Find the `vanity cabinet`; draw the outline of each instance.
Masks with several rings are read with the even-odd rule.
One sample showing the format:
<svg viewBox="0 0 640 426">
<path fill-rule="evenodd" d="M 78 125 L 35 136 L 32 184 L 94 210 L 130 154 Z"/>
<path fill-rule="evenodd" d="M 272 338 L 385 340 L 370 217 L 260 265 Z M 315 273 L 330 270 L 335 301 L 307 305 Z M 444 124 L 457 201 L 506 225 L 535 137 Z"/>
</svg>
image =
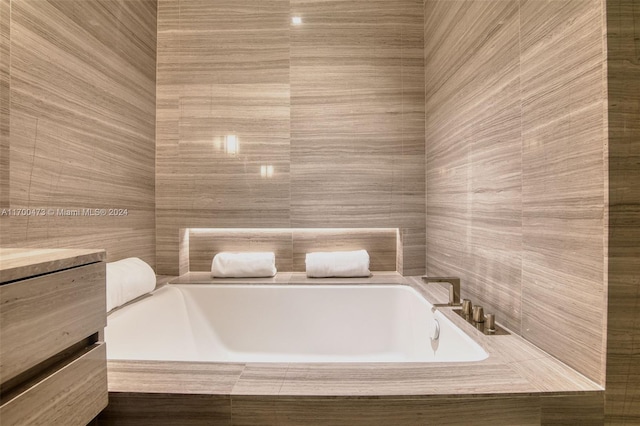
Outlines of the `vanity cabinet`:
<svg viewBox="0 0 640 426">
<path fill-rule="evenodd" d="M 98 341 L 106 324 L 105 255 L 103 250 L 29 249 L 0 249 L 0 422 L 1 426 L 46 424 L 85 425 L 106 407 L 108 398 L 105 343 Z"/>
</svg>

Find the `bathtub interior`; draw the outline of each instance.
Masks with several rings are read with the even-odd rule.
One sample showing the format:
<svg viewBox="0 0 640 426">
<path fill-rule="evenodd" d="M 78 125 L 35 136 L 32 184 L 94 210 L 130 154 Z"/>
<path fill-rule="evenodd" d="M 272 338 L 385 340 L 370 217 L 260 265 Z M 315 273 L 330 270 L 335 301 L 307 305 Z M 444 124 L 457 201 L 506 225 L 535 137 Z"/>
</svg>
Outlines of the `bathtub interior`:
<svg viewBox="0 0 640 426">
<path fill-rule="evenodd" d="M 487 357 L 486 351 L 438 312 L 434 314 L 429 303 L 410 287 L 395 285 L 339 285 L 168 285 L 153 292 L 150 296 L 109 314 L 105 336 L 109 359 L 229 362 L 446 362 L 478 361 Z M 430 338 L 435 318 L 440 326 L 440 336 L 436 341 Z"/>
</svg>

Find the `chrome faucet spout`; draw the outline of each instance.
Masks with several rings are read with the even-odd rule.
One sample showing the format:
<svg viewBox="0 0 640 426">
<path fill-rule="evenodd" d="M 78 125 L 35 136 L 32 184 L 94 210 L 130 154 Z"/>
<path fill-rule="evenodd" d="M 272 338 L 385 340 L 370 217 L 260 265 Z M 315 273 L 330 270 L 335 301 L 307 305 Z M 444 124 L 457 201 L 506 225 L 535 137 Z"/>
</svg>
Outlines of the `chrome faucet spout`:
<svg viewBox="0 0 640 426">
<path fill-rule="evenodd" d="M 422 279 L 425 283 L 446 283 L 450 284 L 449 295 L 449 303 L 440 306 L 461 306 L 460 297 L 460 279 L 457 277 L 431 277 L 423 276 Z"/>
</svg>

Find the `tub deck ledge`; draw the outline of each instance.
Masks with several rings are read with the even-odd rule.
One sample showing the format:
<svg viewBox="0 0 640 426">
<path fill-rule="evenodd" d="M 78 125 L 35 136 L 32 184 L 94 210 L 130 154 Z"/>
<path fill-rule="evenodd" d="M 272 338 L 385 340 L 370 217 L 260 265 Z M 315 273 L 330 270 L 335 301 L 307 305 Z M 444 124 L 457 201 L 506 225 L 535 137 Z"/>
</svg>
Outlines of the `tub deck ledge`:
<svg viewBox="0 0 640 426">
<path fill-rule="evenodd" d="M 447 363 L 223 363 L 108 360 L 110 405 L 101 417 L 101 424 L 120 419 L 136 406 L 136 416 L 145 415 L 143 406 L 156 407 L 155 411 L 146 413 L 154 418 L 178 415 L 230 418 L 228 424 L 241 424 L 240 419 L 253 419 L 250 424 L 261 423 L 256 419 L 264 419 L 266 424 L 290 424 L 282 419 L 297 419 L 298 424 L 313 413 L 312 419 L 330 419 L 365 411 L 370 414 L 351 419 L 355 422 L 362 420 L 364 424 L 384 424 L 395 409 L 411 422 L 437 418 L 454 407 L 457 416 L 466 415 L 478 425 L 478 415 L 502 420 L 501 424 L 520 424 L 528 418 L 532 424 L 553 424 L 553 419 L 591 424 L 602 424 L 603 388 L 517 335 L 485 336 L 448 308 L 438 309 L 486 350 L 490 357 L 482 361 Z M 419 277 L 403 277 L 393 272 L 356 280 L 364 284 L 398 284 L 411 286 L 432 303 L 447 302 L 448 292 L 444 285 L 422 283 Z M 309 282 L 304 274 L 281 274 L 267 282 L 283 284 L 304 284 Z M 199 273 L 191 273 L 171 282 L 180 283 L 218 282 L 228 284 L 230 280 L 213 280 Z M 163 413 L 162 407 L 175 407 L 179 407 L 173 414 Z M 375 417 L 376 407 L 381 404 L 389 408 Z M 346 281 L 325 279 L 322 284 L 341 283 Z M 350 278 L 346 283 L 355 284 Z"/>
</svg>

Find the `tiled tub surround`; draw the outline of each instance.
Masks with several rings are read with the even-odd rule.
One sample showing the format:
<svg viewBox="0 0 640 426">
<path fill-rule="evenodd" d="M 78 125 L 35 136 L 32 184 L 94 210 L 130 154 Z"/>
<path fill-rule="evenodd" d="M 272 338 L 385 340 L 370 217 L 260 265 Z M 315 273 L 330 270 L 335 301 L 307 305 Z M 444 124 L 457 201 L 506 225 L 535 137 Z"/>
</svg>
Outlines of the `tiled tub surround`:
<svg viewBox="0 0 640 426">
<path fill-rule="evenodd" d="M 426 0 L 425 18 L 427 233 L 427 275 L 453 274 L 463 280 L 462 296 L 478 301 L 504 321 L 506 326 L 604 386 L 607 333 L 607 119 L 606 115 L 607 75 L 604 0 L 539 1 L 465 0 Z M 635 176 L 625 171 L 624 180 Z M 619 250 L 608 250 L 617 256 Z"/>
<path fill-rule="evenodd" d="M 213 363 L 156 361 L 109 361 L 110 404 L 99 420 L 100 424 L 130 424 L 153 420 L 154 424 L 209 424 L 214 421 L 224 424 L 242 425 L 271 424 L 354 424 L 358 425 L 409 424 L 459 424 L 466 421 L 476 425 L 603 424 L 603 392 L 601 387 L 516 335 L 484 336 L 448 308 L 439 308 L 440 312 L 482 347 L 490 356 L 479 362 L 443 363 Z M 434 303 L 447 301 L 447 290 L 439 284 L 423 284 L 418 277 L 402 277 L 397 274 L 374 274 L 373 278 L 357 280 L 363 283 L 401 284 L 410 286 Z M 261 282 L 297 283 L 310 282 L 301 274 L 291 273 Z M 208 283 L 214 281 L 202 273 L 193 273 L 181 278 L 177 282 Z M 344 283 L 346 280 L 316 279 L 314 283 Z M 231 280 L 214 280 L 225 284 Z"/>
</svg>

